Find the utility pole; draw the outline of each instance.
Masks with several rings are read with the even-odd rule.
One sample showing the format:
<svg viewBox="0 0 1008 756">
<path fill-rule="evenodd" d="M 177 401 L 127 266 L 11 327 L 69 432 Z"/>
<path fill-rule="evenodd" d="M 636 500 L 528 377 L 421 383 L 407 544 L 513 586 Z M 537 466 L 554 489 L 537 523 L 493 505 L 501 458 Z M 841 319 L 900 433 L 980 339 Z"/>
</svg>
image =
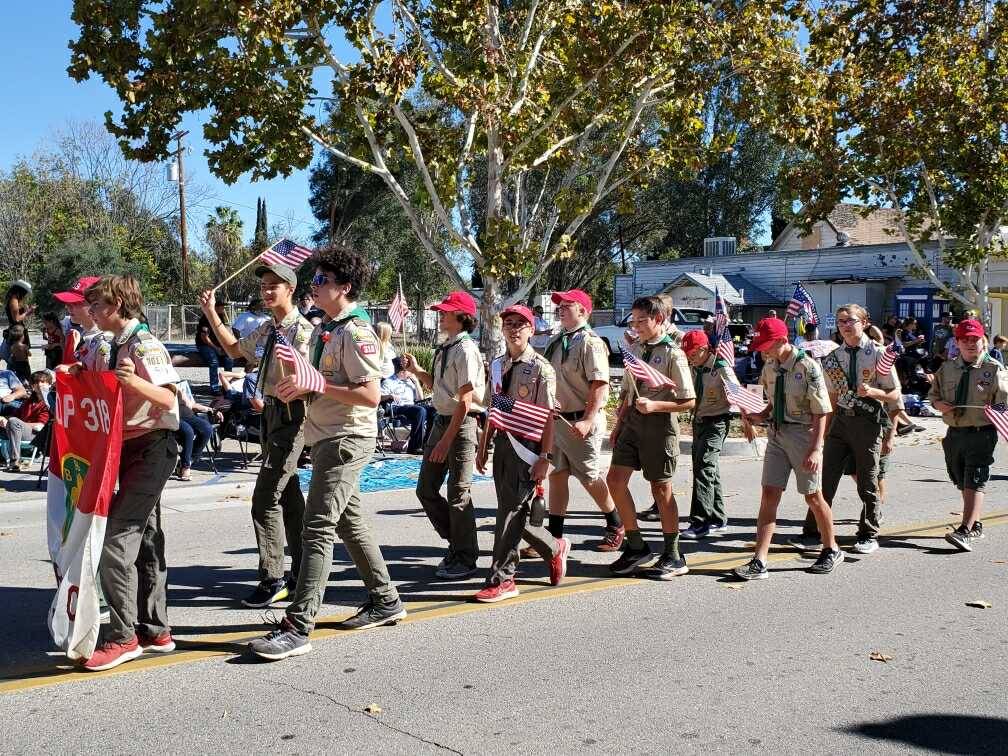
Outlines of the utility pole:
<svg viewBox="0 0 1008 756">
<path fill-rule="evenodd" d="M 184 150 L 182 140 L 188 133 L 188 131 L 179 131 L 171 137 L 177 141 L 177 148 L 175 156 L 178 173 L 177 179 L 179 191 L 180 228 L 182 279 L 183 297 L 187 297 L 190 292 L 189 259 L 188 251 L 185 197 L 185 179 L 183 163 L 183 154 Z"/>
</svg>

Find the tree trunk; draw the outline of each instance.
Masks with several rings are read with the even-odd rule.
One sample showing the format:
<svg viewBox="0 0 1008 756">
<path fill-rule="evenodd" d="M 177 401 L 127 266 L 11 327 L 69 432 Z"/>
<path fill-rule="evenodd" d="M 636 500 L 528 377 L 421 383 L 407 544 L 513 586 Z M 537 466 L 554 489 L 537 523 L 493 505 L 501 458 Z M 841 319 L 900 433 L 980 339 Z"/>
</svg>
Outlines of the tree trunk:
<svg viewBox="0 0 1008 756">
<path fill-rule="evenodd" d="M 480 304 L 480 318 L 481 322 L 480 335 L 480 346 L 487 358 L 488 362 L 504 352 L 503 334 L 498 316 L 501 308 L 501 297 L 498 279 L 493 276 L 483 275 L 483 292 Z"/>
</svg>

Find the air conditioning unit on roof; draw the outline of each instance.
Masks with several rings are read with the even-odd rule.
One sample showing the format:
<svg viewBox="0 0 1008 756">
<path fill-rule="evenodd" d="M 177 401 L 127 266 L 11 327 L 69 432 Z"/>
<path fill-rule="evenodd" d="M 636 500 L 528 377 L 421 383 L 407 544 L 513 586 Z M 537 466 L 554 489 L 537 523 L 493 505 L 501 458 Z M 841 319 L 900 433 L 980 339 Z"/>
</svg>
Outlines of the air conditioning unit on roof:
<svg viewBox="0 0 1008 756">
<path fill-rule="evenodd" d="M 704 239 L 703 245 L 703 257 L 711 257 L 735 255 L 737 252 L 737 241 L 735 237 L 710 237 Z"/>
</svg>

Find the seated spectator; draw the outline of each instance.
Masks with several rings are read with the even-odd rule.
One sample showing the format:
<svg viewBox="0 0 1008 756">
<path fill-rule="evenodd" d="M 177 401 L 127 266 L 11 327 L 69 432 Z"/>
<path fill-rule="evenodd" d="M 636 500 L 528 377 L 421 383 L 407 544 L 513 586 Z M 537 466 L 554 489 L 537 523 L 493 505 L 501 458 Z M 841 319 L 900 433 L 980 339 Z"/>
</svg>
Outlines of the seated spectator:
<svg viewBox="0 0 1008 756">
<path fill-rule="evenodd" d="M 0 416 L 0 427 L 9 441 L 10 453 L 8 472 L 20 472 L 21 442 L 30 442 L 44 428 L 50 417 L 50 406 L 47 400 L 51 383 L 50 373 L 43 371 L 37 371 L 30 376 L 31 386 L 31 395 L 21 405 L 16 415 L 9 417 Z"/>
<path fill-rule="evenodd" d="M 29 362 L 30 352 L 27 329 L 21 324 L 11 326 L 8 330 L 8 334 L 5 340 L 7 345 L 6 351 L 8 368 L 16 374 L 21 382 L 26 385 L 30 382 L 31 371 Z"/>
<path fill-rule="evenodd" d="M 1005 356 L 1005 349 L 1008 344 L 1008 339 L 999 334 L 994 337 L 992 347 L 989 351 L 990 356 L 1004 364 Z"/>
<path fill-rule="evenodd" d="M 213 427 L 209 419 L 196 413 L 203 413 L 216 422 L 223 422 L 223 416 L 220 412 L 197 402 L 187 387 L 178 391 L 180 417 L 177 438 L 180 444 L 179 461 L 179 479 L 185 481 L 191 480 L 191 467 L 198 460 L 213 434 Z"/>
<path fill-rule="evenodd" d="M 15 416 L 19 410 L 24 400 L 29 396 L 22 381 L 13 371 L 0 369 L 0 416 L 8 417 Z"/>
<path fill-rule="evenodd" d="M 263 323 L 269 320 L 269 316 L 264 313 L 264 306 L 261 298 L 257 296 L 251 299 L 246 310 L 236 316 L 232 326 L 239 339 L 244 339 Z"/>
<path fill-rule="evenodd" d="M 258 377 L 258 370 L 254 370 L 241 375 L 227 371 L 221 371 L 220 378 L 224 388 L 223 398 L 230 401 L 232 410 L 260 412 L 264 406 L 261 397 L 257 396 L 256 390 Z"/>
<path fill-rule="evenodd" d="M 395 373 L 391 378 L 383 379 L 381 383 L 382 400 L 391 400 L 390 412 L 394 425 L 396 420 L 403 420 L 412 427 L 407 448 L 407 454 L 422 454 L 423 445 L 436 412 L 432 405 L 419 403 L 422 397 L 422 389 L 416 378 L 408 371 L 402 368 L 401 360 L 397 357 L 393 360 Z"/>
<path fill-rule="evenodd" d="M 381 378 L 390 378 L 394 376 L 395 372 L 393 361 L 397 357 L 397 353 L 392 344 L 392 338 L 393 330 L 391 324 L 386 322 L 380 322 L 374 327 L 379 341 L 379 357 L 381 364 Z"/>
<path fill-rule="evenodd" d="M 65 338 L 64 329 L 57 315 L 51 312 L 47 312 L 42 316 L 43 326 L 45 364 L 47 369 L 51 370 L 61 363 Z"/>
<path fill-rule="evenodd" d="M 219 374 L 219 369 L 231 370 L 234 366 L 233 359 L 221 346 L 205 315 L 201 315 L 197 325 L 195 344 L 199 353 L 208 368 L 210 389 L 213 394 L 217 395 L 221 393 Z M 222 303 L 217 305 L 217 314 L 223 322 L 227 322 L 227 315 L 226 308 Z"/>
</svg>

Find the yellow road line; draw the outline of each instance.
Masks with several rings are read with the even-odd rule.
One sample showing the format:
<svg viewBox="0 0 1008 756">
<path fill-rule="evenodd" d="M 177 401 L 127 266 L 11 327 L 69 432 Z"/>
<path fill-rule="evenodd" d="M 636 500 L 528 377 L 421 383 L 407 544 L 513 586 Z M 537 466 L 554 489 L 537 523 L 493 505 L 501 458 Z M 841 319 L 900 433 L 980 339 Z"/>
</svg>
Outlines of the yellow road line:
<svg viewBox="0 0 1008 756">
<path fill-rule="evenodd" d="M 170 654 L 145 656 L 114 669 L 96 673 L 82 672 L 65 660 L 54 664 L 13 671 L 0 678 L 0 693 L 10 693 L 76 681 L 194 662 L 216 657 L 232 656 L 244 653 L 247 642 L 264 634 L 262 629 L 252 631 L 204 634 L 193 640 L 176 639 L 178 649 Z M 472 602 L 465 598 L 434 601 L 407 602 L 409 613 L 403 624 L 507 607 L 530 602 L 610 589 L 649 581 L 639 578 L 586 577 L 569 579 L 557 588 L 541 584 L 524 584 L 518 597 L 499 604 L 483 604 Z M 691 555 L 689 561 L 691 571 L 702 573 L 724 572 L 749 560 L 752 553 L 747 550 L 729 554 Z M 950 524 L 947 519 L 881 532 L 882 537 L 893 538 L 944 534 Z M 313 642 L 363 631 L 346 631 L 331 626 L 344 619 L 346 615 L 330 615 L 319 619 L 311 637 Z M 780 562 L 796 559 L 799 555 L 790 547 L 777 547 L 771 550 L 768 562 Z M 986 527 L 1008 524 L 1008 510 L 987 514 L 983 520 Z"/>
</svg>

